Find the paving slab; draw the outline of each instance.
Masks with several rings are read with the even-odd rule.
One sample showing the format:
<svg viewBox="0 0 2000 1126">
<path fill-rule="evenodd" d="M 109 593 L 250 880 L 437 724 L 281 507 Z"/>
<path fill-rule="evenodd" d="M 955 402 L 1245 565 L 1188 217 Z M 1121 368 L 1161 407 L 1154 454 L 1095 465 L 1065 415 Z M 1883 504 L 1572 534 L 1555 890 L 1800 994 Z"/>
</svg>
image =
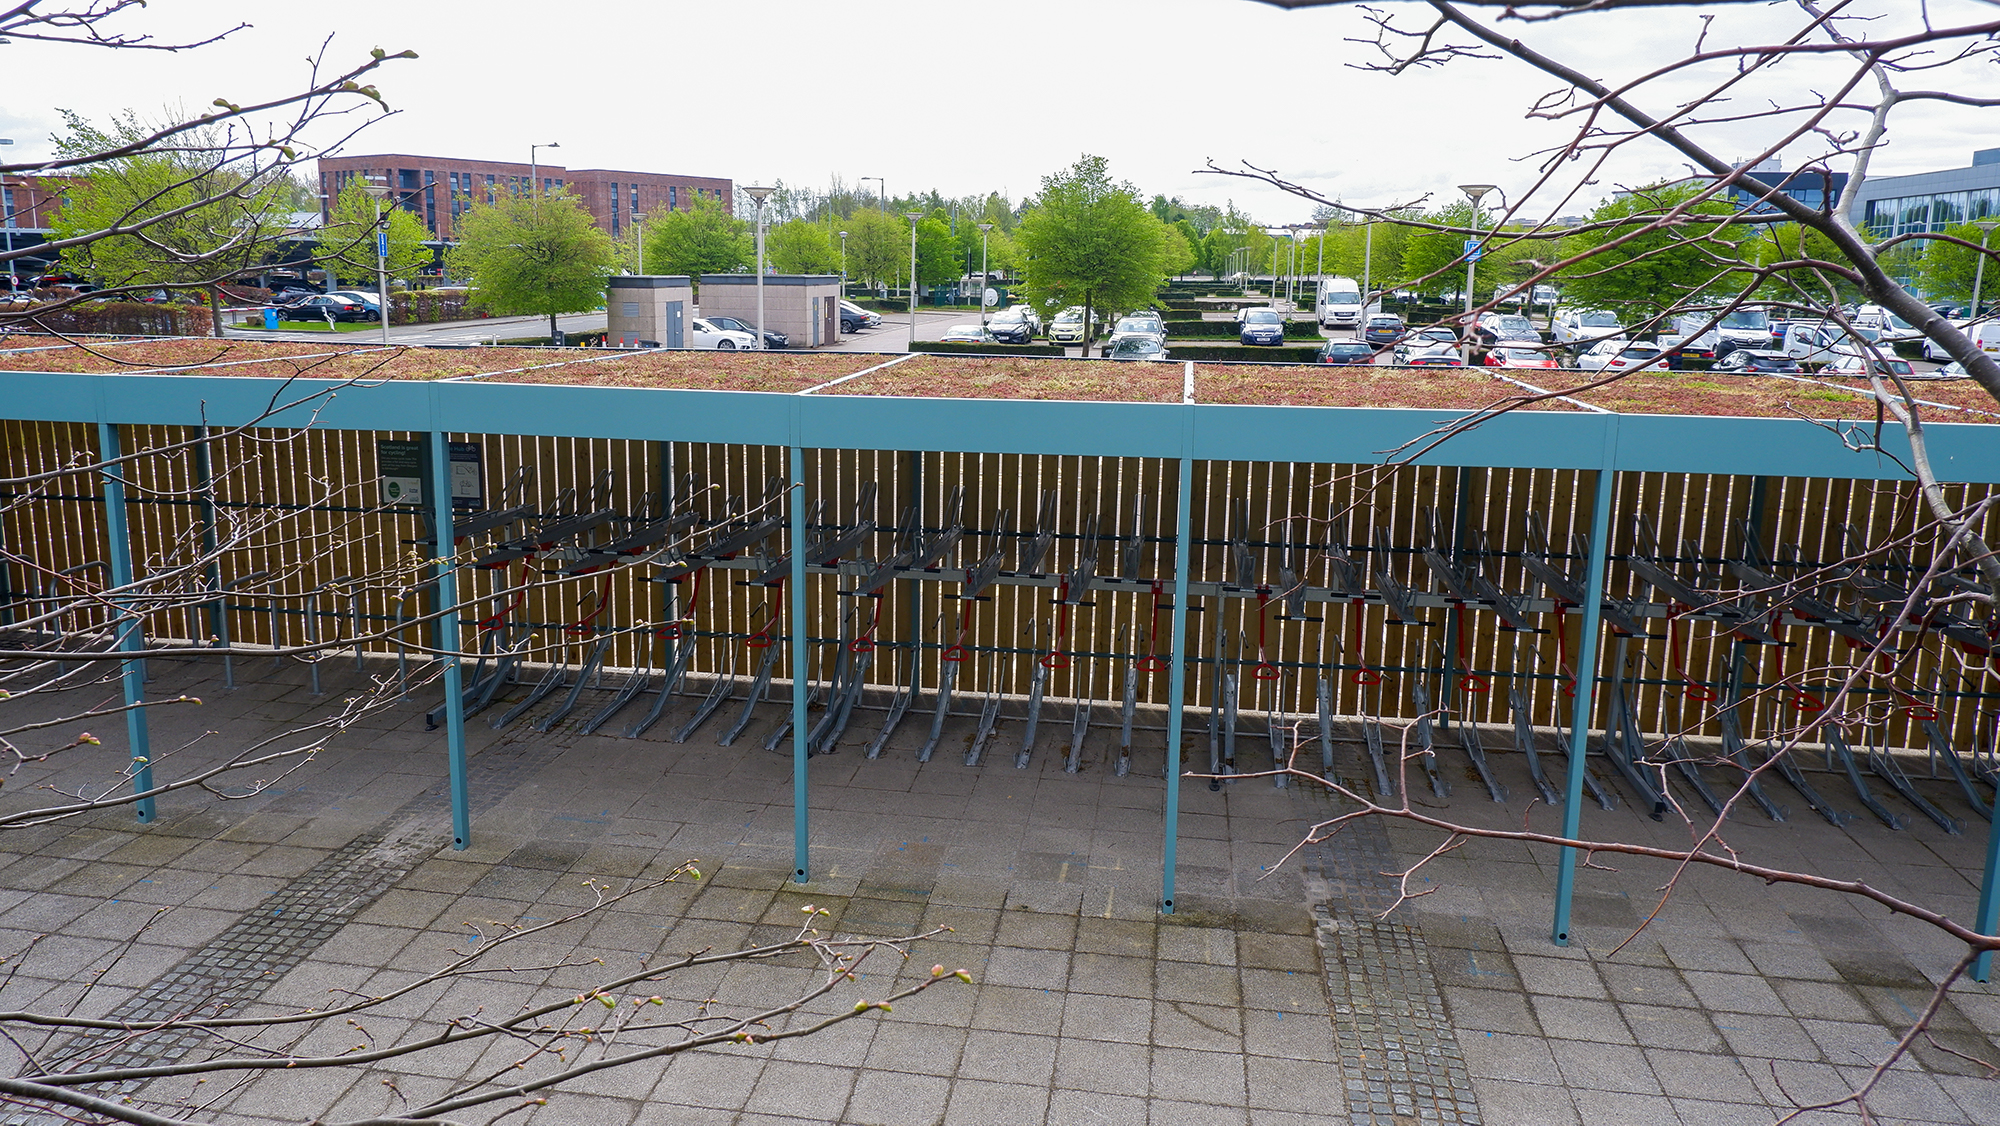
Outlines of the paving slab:
<svg viewBox="0 0 2000 1126">
<path fill-rule="evenodd" d="M 1176 914 L 1159 914 L 1160 754 L 1121 779 L 1090 754 L 1076 776 L 1045 748 L 1022 770 L 1005 754 L 971 769 L 953 754 L 915 763 L 924 732 L 900 731 L 879 761 L 861 755 L 880 713 L 863 713 L 835 755 L 813 760 L 811 880 L 792 883 L 790 756 L 760 749 L 779 709 L 768 706 L 734 747 L 531 731 L 472 725 L 472 847 L 451 850 L 441 742 L 414 699 L 325 752 L 281 790 L 236 802 L 168 794 L 155 825 L 135 826 L 121 810 L 0 838 L 0 1007 L 53 1006 L 140 1020 L 193 1011 L 275 1012 L 395 988 L 516 928 L 549 924 L 632 882 L 694 859 L 705 878 L 660 888 L 512 946 L 506 964 L 394 1000 L 362 1031 L 387 1043 L 473 1011 L 506 1012 L 696 950 L 783 939 L 813 915 L 829 935 L 880 937 L 954 928 L 808 1006 L 800 1021 L 925 975 L 935 961 L 975 976 L 805 1039 L 721 1047 L 592 1075 L 518 1118 L 540 1123 L 979 1123 L 1493 1124 L 1770 1122 L 1789 1102 L 1838 1097 L 1900 1036 L 1954 956 L 1948 940 L 1836 897 L 1702 870 L 1660 897 L 1671 867 L 1651 861 L 1581 868 L 1570 946 L 1549 941 L 1556 853 L 1514 842 L 1471 842 L 1404 882 L 1399 875 L 1443 841 L 1433 829 L 1365 820 L 1282 861 L 1300 831 L 1343 808 L 1322 790 L 1249 781 L 1183 787 Z M 1742 825 L 1744 845 L 1968 915 L 1984 836 L 1813 821 Z M 2000 992 L 1962 981 L 1938 1011 L 1934 1039 L 1884 1078 L 1873 1103 L 1886 1120 L 1969 1125 L 2000 1121 L 2000 1081 L 1973 1060 L 1999 1058 Z M 304 1082 L 259 1078 L 213 1104 L 219 1120 L 249 1124 L 314 1112 L 393 1113 L 387 1086 L 425 1096 L 510 1062 L 500 1050 L 470 1045 L 374 1068 L 334 1069 Z M 812 978 L 807 959 L 687 972 L 648 987 L 674 1005 L 779 1005 Z M 287 669 L 210 716 L 225 742 L 267 735 L 299 701 Z M 1425 811 L 1501 828 L 1550 815 L 1462 793 Z M 1590 807 L 1585 831 L 1659 844 L 1685 839 L 1688 830 Z M 214 1048 L 197 1034 L 98 1049 L 117 1062 L 157 1063 Z M 158 688 L 227 698 L 208 667 L 156 660 Z M 170 1111 L 189 1091 L 163 1080 L 124 1089 L 138 1104 Z M 1516 756 L 1491 753 L 1513 794 L 1533 793 Z M 53 768 L 0 797 L 16 809 Z M 351 1028 L 300 1041 L 336 1050 Z M 1337 761 L 1358 771 L 1360 749 L 1342 743 Z"/>
</svg>

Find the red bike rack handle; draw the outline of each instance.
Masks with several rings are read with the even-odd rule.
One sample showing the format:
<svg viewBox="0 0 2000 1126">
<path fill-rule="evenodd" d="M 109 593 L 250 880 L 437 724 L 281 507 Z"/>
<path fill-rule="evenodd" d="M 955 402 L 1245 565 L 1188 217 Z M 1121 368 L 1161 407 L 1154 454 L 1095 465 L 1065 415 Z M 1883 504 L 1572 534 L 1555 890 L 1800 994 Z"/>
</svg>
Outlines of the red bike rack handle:
<svg viewBox="0 0 2000 1126">
<path fill-rule="evenodd" d="M 965 661 L 969 656 L 966 650 L 961 644 L 955 644 L 943 650 L 940 656 L 941 661 L 956 663 Z"/>
<path fill-rule="evenodd" d="M 1718 692 L 1714 689 L 1705 685 L 1690 682 L 1683 689 L 1683 697 L 1689 701 L 1705 703 L 1718 701 L 1720 697 Z"/>
<path fill-rule="evenodd" d="M 761 631 L 746 638 L 746 644 L 749 648 L 758 649 L 770 647 L 773 643 L 773 638 L 767 633 Z"/>
<path fill-rule="evenodd" d="M 1138 671 L 1148 673 L 1164 671 L 1169 667 L 1165 659 L 1156 654 L 1149 654 L 1137 660 L 1136 667 Z"/>
<path fill-rule="evenodd" d="M 1364 667 L 1351 673 L 1350 680 L 1357 685 L 1375 685 L 1382 683 L 1382 672 Z"/>
<path fill-rule="evenodd" d="M 1259 662 L 1253 670 L 1253 678 L 1262 681 L 1270 681 L 1279 679 L 1281 674 L 1276 665 L 1270 662 Z"/>
<path fill-rule="evenodd" d="M 864 636 L 856 639 L 849 644 L 850 653 L 859 654 L 874 651 L 875 643 L 872 638 Z"/>
<path fill-rule="evenodd" d="M 1824 711 L 1825 703 L 1802 689 L 1793 694 L 1791 702 L 1794 708 L 1803 712 L 1815 712 Z"/>
<path fill-rule="evenodd" d="M 1048 669 L 1064 669 L 1069 667 L 1070 663 L 1069 655 L 1065 652 L 1057 651 L 1045 655 L 1040 661 L 1041 666 Z"/>
<path fill-rule="evenodd" d="M 1467 672 L 1461 675 L 1459 686 L 1460 691 L 1470 693 L 1485 693 L 1490 691 L 1491 686 L 1487 678 L 1475 673 Z"/>
</svg>

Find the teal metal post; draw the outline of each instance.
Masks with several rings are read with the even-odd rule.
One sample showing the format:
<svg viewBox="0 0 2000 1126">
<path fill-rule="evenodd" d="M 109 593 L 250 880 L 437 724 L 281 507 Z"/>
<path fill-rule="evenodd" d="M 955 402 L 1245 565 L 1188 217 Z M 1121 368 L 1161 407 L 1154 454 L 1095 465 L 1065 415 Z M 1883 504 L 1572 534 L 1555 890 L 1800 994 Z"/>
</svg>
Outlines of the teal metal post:
<svg viewBox="0 0 2000 1126">
<path fill-rule="evenodd" d="M 1565 838 L 1576 839 L 1580 833 L 1583 782 L 1596 676 L 1597 657 L 1608 550 L 1609 527 L 1614 471 L 1608 467 L 1599 470 L 1592 515 L 1586 596 L 1575 668 L 1576 688 L 1571 720 L 1570 745 L 1562 834 Z M 1576 865 L 1576 848 L 1564 845 L 1560 856 L 1552 939 L 1556 945 L 1568 946 Z"/>
<path fill-rule="evenodd" d="M 462 642 L 456 580 L 455 549 L 448 439 L 444 432 L 432 431 L 428 437 L 430 452 L 429 496 L 435 533 L 433 537 L 438 603 L 441 613 L 436 630 L 444 686 L 449 777 L 454 849 L 463 850 L 470 846 L 470 821 L 461 661 L 459 655 Z"/>
<path fill-rule="evenodd" d="M 1191 539 L 1192 458 L 1183 455 L 1179 462 L 1179 480 L 1175 519 L 1174 598 L 1171 625 L 1166 752 L 1166 783 L 1161 913 L 1174 913 L 1178 814 L 1181 775 L 1180 762 L 1186 677 L 1185 648 Z"/>
<path fill-rule="evenodd" d="M 790 488 L 791 605 L 790 610 L 790 656 L 792 675 L 792 702 L 795 883 L 809 882 L 808 747 L 807 697 L 808 639 L 805 556 L 804 448 L 795 444 L 789 448 Z"/>
<path fill-rule="evenodd" d="M 1985 868 L 1977 914 L 1977 930 L 1984 935 L 2000 935 L 2000 888 L 1996 882 L 2000 877 L 2000 800 L 1996 800 L 1994 809 L 1995 819 L 1990 825 Z M 1975 981 L 1988 982 L 1993 958 L 1991 950 L 1980 954 L 1975 961 L 1972 972 Z"/>
<path fill-rule="evenodd" d="M 98 423 L 100 459 L 103 463 L 103 493 L 111 577 L 114 588 L 128 588 L 134 581 L 130 534 L 125 505 L 124 467 L 112 463 L 121 456 L 119 427 L 115 424 Z M 134 773 L 134 793 L 143 795 L 153 788 L 147 715 L 143 706 L 144 682 L 141 659 L 128 659 L 122 662 L 122 681 L 129 746 Z M 125 611 L 118 625 L 118 649 L 129 652 L 143 652 L 144 642 L 141 620 L 125 598 L 115 600 Z M 151 823 L 156 817 L 154 799 L 143 796 L 136 801 L 137 821 Z"/>
</svg>

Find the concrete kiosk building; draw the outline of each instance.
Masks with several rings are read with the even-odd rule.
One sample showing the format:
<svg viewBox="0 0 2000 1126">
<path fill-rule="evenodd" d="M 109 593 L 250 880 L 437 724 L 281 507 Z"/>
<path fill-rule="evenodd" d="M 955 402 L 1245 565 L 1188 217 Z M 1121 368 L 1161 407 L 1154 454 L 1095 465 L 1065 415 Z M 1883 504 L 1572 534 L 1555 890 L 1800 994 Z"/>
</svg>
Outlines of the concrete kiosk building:
<svg viewBox="0 0 2000 1126">
<path fill-rule="evenodd" d="M 685 323 L 694 303 L 691 279 L 684 275 L 620 275 L 609 278 L 607 290 L 607 344 L 619 347 L 657 346 L 671 348 L 685 347 Z"/>
<path fill-rule="evenodd" d="M 840 278 L 836 275 L 765 275 L 763 279 L 765 319 L 762 329 L 784 333 L 794 346 L 807 347 L 836 343 L 840 338 L 838 305 Z M 755 324 L 759 323 L 756 274 L 709 274 L 701 277 L 701 309 L 704 316 L 728 315 Z"/>
</svg>

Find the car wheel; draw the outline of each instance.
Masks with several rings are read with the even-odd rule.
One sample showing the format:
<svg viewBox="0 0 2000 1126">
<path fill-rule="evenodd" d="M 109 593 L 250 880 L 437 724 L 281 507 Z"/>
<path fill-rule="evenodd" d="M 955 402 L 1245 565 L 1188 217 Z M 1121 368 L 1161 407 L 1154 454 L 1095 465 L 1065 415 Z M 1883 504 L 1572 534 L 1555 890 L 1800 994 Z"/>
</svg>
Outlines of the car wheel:
<svg viewBox="0 0 2000 1126">
<path fill-rule="evenodd" d="M 718 350 L 735 350 L 736 346 L 734 342 L 727 339 L 723 339 L 718 342 L 716 346 Z"/>
</svg>

